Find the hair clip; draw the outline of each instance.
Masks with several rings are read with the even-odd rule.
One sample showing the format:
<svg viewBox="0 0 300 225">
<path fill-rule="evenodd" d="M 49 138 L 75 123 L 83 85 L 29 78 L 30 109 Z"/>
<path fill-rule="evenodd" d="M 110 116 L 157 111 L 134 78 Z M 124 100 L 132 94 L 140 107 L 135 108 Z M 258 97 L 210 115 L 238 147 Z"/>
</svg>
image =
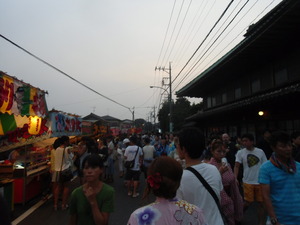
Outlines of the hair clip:
<svg viewBox="0 0 300 225">
<path fill-rule="evenodd" d="M 161 177 L 160 173 L 157 173 L 153 175 L 149 175 L 147 178 L 147 182 L 150 186 L 152 189 L 156 190 L 160 188 L 160 186 L 162 179 L 162 175 Z"/>
</svg>

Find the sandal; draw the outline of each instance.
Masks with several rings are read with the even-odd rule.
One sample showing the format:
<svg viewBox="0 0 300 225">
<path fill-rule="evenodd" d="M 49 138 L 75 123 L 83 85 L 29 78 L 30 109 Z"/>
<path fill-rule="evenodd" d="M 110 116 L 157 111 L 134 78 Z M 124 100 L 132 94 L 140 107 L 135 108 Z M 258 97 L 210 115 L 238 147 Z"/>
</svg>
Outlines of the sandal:
<svg viewBox="0 0 300 225">
<path fill-rule="evenodd" d="M 135 193 L 137 194 L 133 194 L 132 197 L 135 198 L 139 196 L 139 193 Z"/>
<path fill-rule="evenodd" d="M 62 206 L 62 210 L 67 210 L 69 207 L 67 203 L 66 205 L 64 205 Z"/>
</svg>

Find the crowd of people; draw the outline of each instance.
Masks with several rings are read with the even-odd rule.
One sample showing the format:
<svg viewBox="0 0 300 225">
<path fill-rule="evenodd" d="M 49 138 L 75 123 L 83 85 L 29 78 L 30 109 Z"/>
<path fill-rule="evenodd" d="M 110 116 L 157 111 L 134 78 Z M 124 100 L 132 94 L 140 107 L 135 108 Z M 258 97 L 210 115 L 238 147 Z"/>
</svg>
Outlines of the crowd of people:
<svg viewBox="0 0 300 225">
<path fill-rule="evenodd" d="M 54 203 L 54 210 L 65 210 L 69 208 L 70 224 L 108 224 L 109 216 L 114 210 L 115 190 L 109 184 L 113 183 L 116 178 L 124 179 L 128 195 L 133 198 L 138 198 L 142 174 L 146 183 L 146 188 L 143 199 L 151 194 L 155 195 L 155 202 L 137 209 L 129 216 L 128 225 L 143 224 L 186 224 L 191 225 L 195 224 L 234 225 L 241 224 L 245 212 L 253 202 L 257 202 L 257 216 L 259 225 L 268 224 L 300 225 L 300 174 L 299 170 L 300 146 L 300 132 L 294 132 L 291 136 L 284 131 L 264 132 L 263 138 L 256 143 L 253 134 L 244 134 L 239 138 L 232 139 L 227 133 L 213 135 L 207 140 L 199 128 L 185 128 L 176 134 L 158 135 L 135 135 L 120 137 L 109 136 L 102 139 L 83 138 L 77 145 L 70 146 L 69 138 L 64 136 L 56 140 L 53 145 L 51 169 L 52 175 Z M 65 171 L 70 168 L 75 171 L 80 180 L 81 186 L 75 189 L 70 196 L 69 185 L 72 178 L 65 178 Z M 60 194 L 62 198 L 61 205 L 58 204 Z"/>
<path fill-rule="evenodd" d="M 54 158 L 52 178 L 54 191 L 54 209 L 58 210 L 58 195 L 62 193 L 62 204 L 60 208 L 64 210 L 68 208 L 67 200 L 69 196 L 68 181 L 61 181 L 59 174 L 70 166 L 74 164 L 81 186 L 72 192 L 70 203 L 70 224 L 86 224 L 87 219 L 92 224 L 108 224 L 109 215 L 114 209 L 114 189 L 107 184 L 114 182 L 115 172 L 125 181 L 128 196 L 135 198 L 140 196 L 139 189 L 142 174 L 147 182 L 143 199 L 151 193 L 157 198 L 154 203 L 140 208 L 133 212 L 129 218 L 128 224 L 223 224 L 236 225 L 241 224 L 244 213 L 253 202 L 257 202 L 257 216 L 260 225 L 266 224 L 268 214 L 270 224 L 300 224 L 300 215 L 296 209 L 300 204 L 300 182 L 298 169 L 299 165 L 294 159 L 300 156 L 300 133 L 294 132 L 291 137 L 286 132 L 264 132 L 263 138 L 256 143 L 253 134 L 244 134 L 239 138 L 233 139 L 226 133 L 211 136 L 207 141 L 201 131 L 196 128 L 186 128 L 175 134 L 161 135 L 136 135 L 120 137 L 109 136 L 103 139 L 94 140 L 87 137 L 73 147 L 69 147 L 68 137 L 60 137 L 54 144 Z M 289 204 L 293 204 L 293 209 L 288 208 Z"/>
</svg>

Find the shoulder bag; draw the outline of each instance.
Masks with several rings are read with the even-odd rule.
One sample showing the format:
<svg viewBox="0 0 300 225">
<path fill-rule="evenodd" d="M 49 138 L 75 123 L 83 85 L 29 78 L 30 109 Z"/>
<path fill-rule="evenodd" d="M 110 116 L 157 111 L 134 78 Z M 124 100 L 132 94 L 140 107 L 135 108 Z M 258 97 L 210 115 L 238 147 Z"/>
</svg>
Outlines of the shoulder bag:
<svg viewBox="0 0 300 225">
<path fill-rule="evenodd" d="M 136 157 L 139 150 L 139 146 L 136 151 L 134 159 L 129 161 L 125 161 L 124 166 L 126 167 L 124 168 L 130 169 L 134 167 Z"/>
<path fill-rule="evenodd" d="M 199 180 L 211 195 L 215 201 L 219 210 L 220 214 L 221 214 L 224 225 L 228 225 L 229 224 L 226 217 L 223 213 L 221 209 L 220 203 L 218 198 L 216 194 L 209 184 L 207 182 L 197 170 L 192 167 L 187 167 L 186 170 L 188 170 L 194 174 Z"/>
<path fill-rule="evenodd" d="M 61 166 L 60 175 L 60 180 L 62 183 L 70 181 L 73 177 L 73 173 L 71 168 L 70 166 L 66 169 L 62 171 L 62 168 L 64 159 L 65 151 L 66 150 L 64 147 L 63 153 Z"/>
</svg>

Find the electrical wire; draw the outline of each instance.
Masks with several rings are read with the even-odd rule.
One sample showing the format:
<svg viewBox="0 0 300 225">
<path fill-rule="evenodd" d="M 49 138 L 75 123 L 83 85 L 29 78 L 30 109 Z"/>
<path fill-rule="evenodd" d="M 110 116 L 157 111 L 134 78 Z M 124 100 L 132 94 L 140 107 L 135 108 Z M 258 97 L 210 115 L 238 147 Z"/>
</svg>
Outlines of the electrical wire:
<svg viewBox="0 0 300 225">
<path fill-rule="evenodd" d="M 204 2 L 205 1 L 201 1 L 201 3 L 197 9 L 196 12 L 197 12 L 193 19 L 192 20 L 189 27 L 188 26 L 187 32 L 186 32 L 184 37 L 183 37 L 181 42 L 178 48 L 178 49 L 174 55 L 174 62 L 178 62 L 177 57 L 178 59 L 179 55 L 183 55 L 180 53 L 184 50 L 186 50 L 185 46 L 187 42 L 191 36 L 191 34 L 194 30 L 198 21 L 199 21 L 200 17 L 206 6 L 208 2 L 207 0 L 206 3 L 204 7 L 202 7 L 202 6 Z"/>
<path fill-rule="evenodd" d="M 205 68 L 207 68 L 212 62 L 216 60 L 217 57 L 229 47 L 229 45 L 232 45 L 237 38 L 240 37 L 241 34 L 248 29 L 249 26 L 246 26 L 243 30 L 234 37 L 222 50 L 218 51 L 218 54 L 213 57 L 204 67 Z M 232 31 L 240 22 L 252 9 L 258 2 L 260 0 L 256 0 L 255 2 L 247 11 L 236 23 L 235 26 L 232 27 L 222 39 L 212 50 L 213 53 L 217 47 L 222 43 L 223 43 L 224 40 Z M 210 55 L 207 55 L 205 59 L 202 61 L 204 62 Z M 254 20 L 249 24 L 253 23 Z"/>
<path fill-rule="evenodd" d="M 231 16 L 238 7 L 239 5 L 243 0 L 240 0 L 240 1 L 231 12 L 223 22 L 215 33 L 210 39 L 210 40 L 199 54 L 200 55 L 202 55 L 205 49 L 207 49 L 209 45 L 210 45 L 213 40 L 217 35 L 222 28 L 227 22 Z"/>
<path fill-rule="evenodd" d="M 211 65 L 212 62 L 216 61 L 216 58 L 223 52 L 227 49 L 229 45 L 230 45 L 246 30 L 247 30 L 250 25 L 254 23 L 255 20 L 263 14 L 266 10 L 268 8 L 276 1 L 274 0 L 267 5 L 251 22 L 250 22 L 248 26 L 247 26 L 238 34 L 221 50 L 217 52 L 219 53 L 213 58 L 204 66 L 202 71 L 210 65 Z M 258 0 L 254 2 L 254 3 L 246 12 L 236 23 L 235 26 L 233 26 L 218 44 L 212 49 L 211 53 L 204 58 L 204 60 L 194 69 L 198 69 L 198 68 L 201 64 L 205 62 L 205 61 L 210 55 L 224 40 L 240 22 L 253 8 L 258 2 L 260 0 Z M 174 88 L 173 89 L 174 91 L 178 88 L 179 84 Z"/>
<path fill-rule="evenodd" d="M 209 47 L 202 55 L 192 67 L 188 72 L 181 80 L 177 85 L 175 88 L 176 89 L 188 76 L 191 72 L 196 66 L 200 61 L 206 54 L 216 42 L 225 31 L 231 24 L 234 20 L 240 13 L 247 4 L 248 4 L 249 0 L 247 0 L 235 15 L 226 26 L 218 36 Z"/>
<path fill-rule="evenodd" d="M 202 27 L 203 25 L 209 17 L 208 16 L 209 14 L 212 10 L 216 3 L 216 0 L 215 0 L 208 10 L 207 11 L 207 12 L 204 17 L 204 19 L 203 19 L 198 27 L 197 31 L 195 33 L 192 38 L 189 42 L 188 46 L 184 48 L 184 50 L 179 59 L 180 60 L 175 60 L 175 62 L 181 62 L 181 61 L 184 56 L 186 52 L 190 47 L 193 41 L 196 37 L 198 33 Z M 203 10 L 206 8 L 208 2 L 207 2 L 204 7 Z M 175 69 L 176 67 L 177 66 L 173 67 Z M 202 16 L 202 13 L 201 14 Z"/>
<path fill-rule="evenodd" d="M 180 8 L 175 24 L 173 30 L 171 34 L 170 40 L 169 41 L 165 52 L 162 60 L 161 61 L 162 64 L 165 60 L 164 60 L 167 53 L 169 49 L 170 44 L 173 38 L 174 33 L 179 19 L 181 13 L 185 0 L 183 0 L 183 1 Z"/>
<path fill-rule="evenodd" d="M 162 49 L 163 50 L 166 39 L 169 29 L 172 17 L 173 17 L 173 14 L 176 3 L 176 0 L 175 0 L 173 6 L 171 14 L 167 28 L 164 39 L 160 52 L 158 60 L 156 64 L 157 67 L 159 64 L 160 58 L 162 53 Z"/>
<path fill-rule="evenodd" d="M 175 46 L 178 39 L 179 35 L 181 32 L 183 25 L 185 21 L 191 5 L 192 1 L 193 0 L 190 0 L 190 2 L 187 9 L 182 22 L 177 34 L 174 42 L 170 52 L 168 56 L 168 57 L 163 65 L 166 65 L 169 60 L 171 54 L 172 54 L 174 47 Z"/>
<path fill-rule="evenodd" d="M 219 22 L 225 14 L 233 2 L 235 0 L 231 0 L 231 1 L 227 6 L 225 10 L 223 12 L 219 18 L 215 23 L 204 39 L 201 43 L 197 48 L 195 51 L 184 66 L 172 82 L 173 83 L 179 76 L 189 63 L 198 51 L 208 37 Z"/>
<path fill-rule="evenodd" d="M 45 64 L 62 74 L 70 79 L 84 87 L 93 92 L 114 103 L 127 109 L 131 112 L 132 112 L 130 108 L 120 103 L 119 103 L 112 99 L 106 96 L 91 88 L 74 78 L 56 67 L 49 63 L 37 56 L 30 52 L 14 42 L 7 38 L 1 34 L 0 33 L 0 37 L 4 39 L 12 44 L 18 48 L 22 50 L 31 56 L 35 58 Z"/>
</svg>

